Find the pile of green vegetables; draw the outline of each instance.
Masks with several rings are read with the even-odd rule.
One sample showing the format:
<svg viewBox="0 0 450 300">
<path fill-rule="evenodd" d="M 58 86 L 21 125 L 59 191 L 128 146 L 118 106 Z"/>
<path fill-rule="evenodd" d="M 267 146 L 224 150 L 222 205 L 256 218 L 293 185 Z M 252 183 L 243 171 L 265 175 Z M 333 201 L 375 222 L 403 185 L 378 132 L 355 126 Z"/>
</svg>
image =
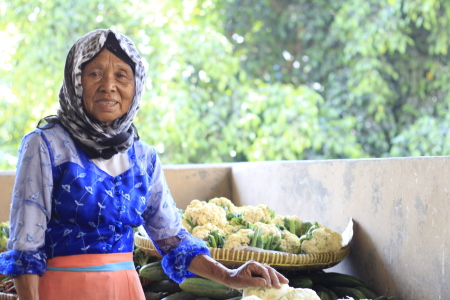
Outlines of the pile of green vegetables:
<svg viewBox="0 0 450 300">
<path fill-rule="evenodd" d="M 4 222 L 0 223 L 0 252 L 6 251 L 7 247 L 7 244 L 10 232 L 10 226 L 9 221 Z"/>
<path fill-rule="evenodd" d="M 183 283 L 178 284 L 169 278 L 164 272 L 160 259 L 148 258 L 151 262 L 144 265 L 139 266 L 139 275 L 147 281 L 143 286 L 146 300 L 212 300 L 216 299 L 231 300 L 235 300 L 242 299 L 242 291 L 230 288 L 222 284 L 198 276 L 186 279 Z M 353 298 L 355 300 L 367 299 L 380 300 L 393 300 L 393 297 L 386 296 L 378 294 L 366 285 L 364 281 L 354 276 L 334 272 L 314 271 L 277 270 L 289 279 L 289 286 L 296 288 L 306 288 L 314 290 L 321 300 L 332 300 Z M 139 250 L 137 254 L 144 257 L 149 255 Z"/>
</svg>

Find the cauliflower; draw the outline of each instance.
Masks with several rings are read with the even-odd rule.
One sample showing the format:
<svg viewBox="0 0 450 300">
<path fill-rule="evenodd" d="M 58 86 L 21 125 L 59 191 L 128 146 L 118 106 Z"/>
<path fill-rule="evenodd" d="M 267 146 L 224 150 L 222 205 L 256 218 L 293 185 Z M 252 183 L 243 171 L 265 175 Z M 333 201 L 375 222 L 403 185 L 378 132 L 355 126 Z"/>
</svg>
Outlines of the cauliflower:
<svg viewBox="0 0 450 300">
<path fill-rule="evenodd" d="M 266 205 L 259 205 L 257 206 L 249 206 L 235 207 L 235 210 L 232 212 L 238 213 L 242 213 L 242 217 L 243 221 L 253 223 L 259 222 L 268 223 L 275 217 L 275 212 Z"/>
<path fill-rule="evenodd" d="M 251 229 L 242 229 L 234 233 L 232 233 L 226 236 L 224 246 L 223 244 L 223 249 L 232 249 L 236 247 L 246 246 L 250 243 L 252 236 L 253 238 L 254 231 Z"/>
<path fill-rule="evenodd" d="M 228 199 L 224 197 L 217 197 L 212 199 L 211 199 L 207 202 L 209 203 L 213 203 L 223 208 L 226 212 L 230 212 L 234 211 L 235 207 L 235 205 Z"/>
<path fill-rule="evenodd" d="M 7 250 L 7 246 L 8 240 L 4 234 L 3 236 L 0 232 L 0 252 L 5 251 Z"/>
<path fill-rule="evenodd" d="M 225 210 L 213 203 L 209 203 L 202 201 L 197 200 L 193 200 L 187 207 L 184 213 L 183 218 L 189 225 L 192 228 L 210 223 L 220 228 L 224 228 L 227 223 L 226 214 Z"/>
<path fill-rule="evenodd" d="M 273 224 L 269 224 L 258 222 L 254 224 L 249 222 L 245 226 L 241 226 L 239 230 L 245 229 L 249 229 L 253 231 L 253 235 L 250 238 L 250 242 L 247 246 L 254 247 L 269 250 L 274 250 L 278 251 L 281 250 L 280 243 L 281 233 L 277 227 Z M 238 227 L 240 225 L 234 225 L 234 227 Z"/>
<path fill-rule="evenodd" d="M 304 232 L 303 225 L 303 221 L 297 216 L 286 216 L 284 219 L 284 227 L 293 234 L 297 235 L 299 238 Z"/>
<path fill-rule="evenodd" d="M 274 288 L 256 287 L 245 288 L 243 291 L 243 295 L 244 299 L 249 296 L 258 296 L 262 300 L 292 300 L 296 299 L 303 300 L 320 300 L 320 299 L 314 290 L 308 289 L 295 288 L 291 287 L 287 284 L 281 284 L 281 288 L 279 289 Z"/>
<path fill-rule="evenodd" d="M 280 215 L 276 215 L 272 220 L 271 223 L 275 225 L 279 225 L 284 227 L 284 221 L 285 217 Z"/>
<path fill-rule="evenodd" d="M 193 229 L 191 225 L 190 223 L 189 225 L 189 222 L 183 218 L 181 224 L 182 222 L 182 226 L 185 227 L 188 232 L 192 233 L 192 229 Z"/>
<path fill-rule="evenodd" d="M 307 254 L 320 253 L 332 252 L 341 249 L 342 245 L 342 237 L 339 233 L 332 230 L 326 226 L 320 225 L 320 227 L 312 231 L 312 238 L 304 240 L 301 244 L 301 251 Z"/>
<path fill-rule="evenodd" d="M 243 297 L 254 295 L 259 297 L 263 300 L 278 300 L 284 295 L 290 292 L 290 291 L 295 288 L 290 287 L 288 284 L 281 284 L 281 288 L 279 289 L 274 288 L 258 287 L 254 287 L 244 288 L 243 291 Z"/>
<path fill-rule="evenodd" d="M 192 231 L 193 236 L 203 240 L 206 239 L 211 232 L 217 230 L 219 234 L 224 234 L 224 231 L 215 225 L 211 224 L 212 223 L 207 223 L 207 224 L 194 227 Z"/>
<path fill-rule="evenodd" d="M 282 235 L 279 229 L 273 224 L 269 224 L 257 222 L 253 226 L 255 231 L 255 235 L 250 244 L 250 246 L 261 248 L 268 250 L 281 250 L 281 245 L 280 240 Z M 247 223 L 250 224 L 252 223 Z"/>
<path fill-rule="evenodd" d="M 225 235 L 226 235 L 237 232 L 238 230 L 242 229 L 243 226 L 241 225 L 234 225 L 228 224 L 223 228 L 222 229 Z"/>
<path fill-rule="evenodd" d="M 262 230 L 261 231 L 263 237 L 267 237 L 271 235 L 282 238 L 281 237 L 281 233 L 279 229 L 273 224 L 269 224 L 259 222 L 253 223 L 254 227 L 258 227 Z"/>
<path fill-rule="evenodd" d="M 288 293 L 283 296 L 280 300 L 320 300 L 320 298 L 314 290 L 306 288 L 297 288 Z"/>
<path fill-rule="evenodd" d="M 244 297 L 243 296 L 242 300 L 263 300 L 257 296 L 253 295 L 250 296 Z"/>
<path fill-rule="evenodd" d="M 281 246 L 281 250 L 284 252 L 295 254 L 299 254 L 301 249 L 300 238 L 296 235 L 286 230 L 284 230 L 282 239 L 280 240 Z"/>
<path fill-rule="evenodd" d="M 9 234 L 9 228 L 10 226 L 9 221 L 4 222 L 0 223 L 0 252 L 7 250 L 7 246 Z"/>
</svg>

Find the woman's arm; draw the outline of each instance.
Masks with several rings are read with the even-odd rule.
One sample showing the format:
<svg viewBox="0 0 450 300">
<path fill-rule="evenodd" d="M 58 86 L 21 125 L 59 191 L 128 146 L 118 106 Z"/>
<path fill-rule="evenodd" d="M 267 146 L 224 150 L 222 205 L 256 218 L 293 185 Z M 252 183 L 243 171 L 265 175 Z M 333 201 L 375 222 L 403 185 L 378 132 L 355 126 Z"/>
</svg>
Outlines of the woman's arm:
<svg viewBox="0 0 450 300">
<path fill-rule="evenodd" d="M 249 261 L 237 269 L 229 269 L 224 266 L 207 255 L 197 255 L 192 261 L 188 269 L 191 272 L 208 279 L 222 283 L 232 288 L 239 289 L 250 287 L 254 287 L 281 288 L 280 284 L 287 284 L 288 280 L 274 269 L 269 266 L 253 261 Z"/>
<path fill-rule="evenodd" d="M 14 279 L 15 286 L 21 300 L 28 299 L 39 299 L 38 290 L 39 276 L 45 272 L 46 266 L 46 259 L 42 247 L 45 242 L 45 231 L 47 227 L 47 218 L 50 214 L 51 210 L 52 175 L 51 162 L 47 145 L 40 134 L 36 131 L 27 135 L 22 141 L 19 151 L 19 156 L 13 193 L 10 216 L 10 236 L 6 252 L 0 254 L 0 272 Z"/>
<path fill-rule="evenodd" d="M 232 288 L 257 287 L 272 287 L 279 288 L 281 283 L 288 283 L 287 279 L 272 268 L 253 261 L 249 261 L 237 269 L 229 269 L 216 261 L 209 256 L 209 250 L 205 242 L 192 236 L 181 224 L 181 219 L 169 190 L 158 158 L 155 153 L 151 160 L 154 165 L 151 169 L 153 172 L 152 193 L 149 200 L 149 205 L 142 215 L 144 221 L 143 226 L 163 258 L 163 268 L 172 280 L 180 283 L 186 278 L 198 275 L 224 284 Z"/>
<path fill-rule="evenodd" d="M 14 278 L 14 282 L 17 293 L 20 300 L 39 300 L 38 286 L 39 282 L 39 275 L 35 274 L 23 274 Z"/>
</svg>

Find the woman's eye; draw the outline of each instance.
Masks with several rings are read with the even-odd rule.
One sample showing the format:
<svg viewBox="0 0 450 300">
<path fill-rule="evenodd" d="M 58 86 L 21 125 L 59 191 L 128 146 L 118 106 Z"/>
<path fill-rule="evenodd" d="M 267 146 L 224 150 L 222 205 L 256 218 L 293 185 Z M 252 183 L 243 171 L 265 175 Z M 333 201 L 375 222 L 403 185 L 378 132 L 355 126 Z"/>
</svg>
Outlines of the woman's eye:
<svg viewBox="0 0 450 300">
<path fill-rule="evenodd" d="M 120 73 L 116 75 L 120 78 L 128 78 L 127 74 L 123 73 Z"/>
</svg>

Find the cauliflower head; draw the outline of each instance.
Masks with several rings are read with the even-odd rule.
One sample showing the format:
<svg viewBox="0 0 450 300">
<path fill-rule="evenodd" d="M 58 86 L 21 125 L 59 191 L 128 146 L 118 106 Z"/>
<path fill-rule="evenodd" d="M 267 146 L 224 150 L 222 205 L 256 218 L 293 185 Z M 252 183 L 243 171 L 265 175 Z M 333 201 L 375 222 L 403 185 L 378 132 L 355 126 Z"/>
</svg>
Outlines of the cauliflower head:
<svg viewBox="0 0 450 300">
<path fill-rule="evenodd" d="M 281 288 L 279 289 L 274 288 L 258 287 L 251 287 L 243 289 L 243 297 L 252 296 L 252 295 L 257 296 L 263 300 L 280 300 L 283 296 L 284 295 L 295 289 L 287 284 L 281 284 Z"/>
<path fill-rule="evenodd" d="M 280 240 L 281 246 L 282 251 L 285 252 L 293 254 L 299 254 L 301 250 L 300 238 L 296 235 L 286 230 L 284 230 L 282 239 Z"/>
<path fill-rule="evenodd" d="M 242 300 L 263 300 L 257 296 L 253 295 L 250 296 L 244 297 L 243 296 Z"/>
<path fill-rule="evenodd" d="M 212 223 L 207 223 L 207 224 L 194 227 L 192 231 L 193 236 L 199 238 L 203 240 L 206 239 L 211 232 L 217 230 L 220 234 L 224 234 L 224 231 L 215 225 L 211 224 Z"/>
<path fill-rule="evenodd" d="M 279 229 L 273 224 L 268 224 L 259 222 L 255 222 L 257 223 L 254 223 L 254 227 L 259 227 L 261 230 L 262 236 L 267 237 L 271 235 L 276 236 L 281 238 L 281 233 Z"/>
<path fill-rule="evenodd" d="M 242 213 L 242 218 L 245 222 L 256 223 L 256 222 L 269 223 L 275 216 L 275 212 L 266 205 L 259 205 L 257 206 L 247 206 L 235 207 L 235 208 L 234 212 L 241 213 Z"/>
<path fill-rule="evenodd" d="M 220 228 L 224 228 L 227 223 L 226 214 L 225 210 L 213 203 L 210 203 L 198 200 L 193 200 L 187 207 L 184 213 L 183 217 L 186 221 L 194 226 L 199 226 L 204 225 L 210 223 Z"/>
<path fill-rule="evenodd" d="M 244 297 L 256 296 L 263 300 L 321 300 L 317 294 L 314 290 L 310 289 L 295 288 L 291 287 L 287 284 L 281 284 L 281 288 L 279 289 L 274 288 L 256 287 L 245 288 L 243 291 L 243 299 L 248 299 Z"/>
<path fill-rule="evenodd" d="M 281 215 L 277 215 L 272 219 L 271 223 L 275 225 L 285 226 L 284 225 L 284 221 L 285 217 Z"/>
<path fill-rule="evenodd" d="M 300 237 L 305 231 L 304 224 L 302 220 L 297 216 L 293 215 L 294 216 L 286 216 L 284 219 L 284 225 L 285 229 L 296 235 Z"/>
<path fill-rule="evenodd" d="M 7 246 L 8 240 L 5 235 L 0 235 L 0 252 L 5 251 L 7 250 Z"/>
<path fill-rule="evenodd" d="M 190 224 L 189 224 L 183 217 L 181 222 L 183 227 L 185 227 L 185 228 L 188 232 L 192 233 L 192 228 Z"/>
<path fill-rule="evenodd" d="M 342 236 L 338 232 L 334 231 L 329 228 L 325 226 L 321 225 L 319 228 L 312 231 L 313 238 L 308 240 L 304 240 L 301 244 L 301 251 L 307 254 L 320 253 L 332 252 L 341 249 L 342 245 Z"/>
<path fill-rule="evenodd" d="M 281 298 L 278 300 L 320 300 L 320 298 L 314 290 L 305 288 L 298 288 L 293 290 L 286 294 Z"/>
<path fill-rule="evenodd" d="M 225 242 L 222 248 L 225 249 L 232 249 L 236 247 L 247 246 L 248 246 L 254 233 L 255 232 L 251 229 L 241 229 L 235 233 L 232 233 L 226 236 L 225 241 Z"/>
<path fill-rule="evenodd" d="M 235 205 L 228 199 L 224 197 L 218 197 L 211 199 L 207 202 L 209 203 L 213 203 L 221 207 L 228 212 L 233 212 L 235 208 Z"/>
<path fill-rule="evenodd" d="M 242 229 L 243 226 L 241 225 L 233 225 L 228 223 L 225 227 L 222 228 L 224 235 L 226 235 L 234 233 L 241 229 Z"/>
</svg>

